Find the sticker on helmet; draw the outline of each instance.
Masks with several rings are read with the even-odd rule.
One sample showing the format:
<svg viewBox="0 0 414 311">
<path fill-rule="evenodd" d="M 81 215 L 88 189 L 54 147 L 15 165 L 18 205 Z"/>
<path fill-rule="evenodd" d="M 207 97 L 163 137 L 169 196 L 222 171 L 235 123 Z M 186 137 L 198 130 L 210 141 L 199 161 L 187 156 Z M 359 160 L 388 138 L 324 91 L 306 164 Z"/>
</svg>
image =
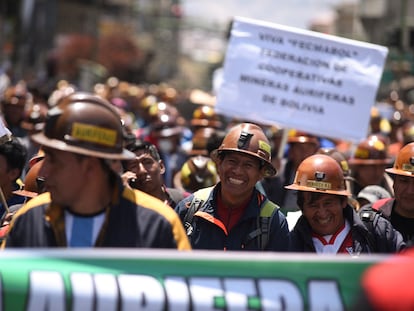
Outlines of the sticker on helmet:
<svg viewBox="0 0 414 311">
<path fill-rule="evenodd" d="M 322 190 L 330 190 L 332 187 L 331 183 L 318 181 L 312 180 L 307 180 L 306 185 L 308 187 L 309 187 Z"/>
<path fill-rule="evenodd" d="M 402 170 L 410 172 L 414 172 L 414 166 L 410 164 L 406 163 L 405 162 L 402 166 Z"/>
<path fill-rule="evenodd" d="M 92 125 L 84 124 L 76 122 L 73 124 L 71 136 L 76 139 L 83 141 L 95 143 L 112 147 L 116 145 L 117 132 L 114 130 L 104 128 Z"/>
<path fill-rule="evenodd" d="M 263 150 L 264 151 L 269 154 L 271 154 L 271 148 L 269 144 L 264 141 L 260 140 L 258 141 L 259 145 L 259 149 Z"/>
</svg>

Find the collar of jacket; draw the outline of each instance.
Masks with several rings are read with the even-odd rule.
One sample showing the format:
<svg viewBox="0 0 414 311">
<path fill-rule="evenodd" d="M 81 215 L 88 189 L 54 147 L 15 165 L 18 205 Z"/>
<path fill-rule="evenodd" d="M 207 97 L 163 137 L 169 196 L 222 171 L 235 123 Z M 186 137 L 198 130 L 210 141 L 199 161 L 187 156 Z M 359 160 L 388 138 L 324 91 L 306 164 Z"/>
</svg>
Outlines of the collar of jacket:
<svg viewBox="0 0 414 311">
<path fill-rule="evenodd" d="M 252 197 L 244 214 L 241 219 L 242 220 L 250 218 L 257 218 L 260 213 L 260 209 L 262 205 L 267 199 L 261 192 L 254 188 Z M 200 211 L 208 213 L 208 214 L 216 216 L 217 200 L 217 195 L 219 194 L 221 187 L 221 182 L 219 182 L 213 189 L 208 198 L 201 208 Z"/>
<path fill-rule="evenodd" d="M 58 247 L 67 247 L 67 243 L 65 225 L 65 207 L 60 205 L 55 204 L 51 203 L 46 209 L 45 214 L 45 220 L 50 224 L 55 236 L 56 242 Z M 115 184 L 113 191 L 112 200 L 110 204 L 105 208 L 105 219 L 97 238 L 94 246 L 101 246 L 103 242 L 105 236 L 109 218 L 111 208 L 119 204 L 120 198 L 125 187 L 122 184 L 122 180 L 119 178 Z"/>
</svg>

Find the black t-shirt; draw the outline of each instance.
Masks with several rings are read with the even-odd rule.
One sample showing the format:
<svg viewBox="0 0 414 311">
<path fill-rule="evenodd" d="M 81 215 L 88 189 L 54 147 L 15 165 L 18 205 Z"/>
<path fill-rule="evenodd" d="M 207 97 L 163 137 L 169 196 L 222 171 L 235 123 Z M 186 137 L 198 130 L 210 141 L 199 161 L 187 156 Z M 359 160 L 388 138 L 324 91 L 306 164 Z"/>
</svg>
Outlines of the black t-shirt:
<svg viewBox="0 0 414 311">
<path fill-rule="evenodd" d="M 394 207 L 391 214 L 391 222 L 394 228 L 402 234 L 405 242 L 411 241 L 411 245 L 414 241 L 414 218 L 409 218 L 403 217 L 396 212 Z"/>
</svg>

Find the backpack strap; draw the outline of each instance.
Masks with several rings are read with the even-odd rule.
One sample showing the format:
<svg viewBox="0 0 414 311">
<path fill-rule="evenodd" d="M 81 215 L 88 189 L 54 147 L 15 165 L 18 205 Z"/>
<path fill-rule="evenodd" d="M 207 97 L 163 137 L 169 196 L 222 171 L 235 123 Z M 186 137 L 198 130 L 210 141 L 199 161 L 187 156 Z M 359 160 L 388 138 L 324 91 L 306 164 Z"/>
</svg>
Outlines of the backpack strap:
<svg viewBox="0 0 414 311">
<path fill-rule="evenodd" d="M 358 214 L 368 230 L 367 241 L 373 251 L 373 252 L 377 251 L 376 238 L 374 231 L 374 229 L 377 223 L 381 213 L 376 210 L 370 208 L 366 208 L 361 210 Z"/>
<path fill-rule="evenodd" d="M 382 206 L 388 202 L 389 201 L 393 199 L 391 198 L 382 198 L 384 199 L 380 199 L 376 201 L 372 204 L 372 208 L 377 211 L 379 211 L 381 206 Z"/>
<path fill-rule="evenodd" d="M 174 206 L 170 206 L 173 208 L 175 208 L 176 204 L 186 197 L 185 193 L 177 189 L 173 188 L 166 188 L 166 192 L 169 197 L 170 200 L 172 200 Z"/>
<path fill-rule="evenodd" d="M 193 193 L 193 198 L 190 204 L 183 220 L 183 224 L 187 234 L 187 236 L 191 236 L 193 229 L 192 222 L 194 214 L 201 208 L 211 192 L 213 187 L 207 187 L 209 188 L 204 188 L 197 191 Z"/>
<path fill-rule="evenodd" d="M 264 250 L 266 247 L 269 239 L 270 229 L 270 223 L 271 217 L 278 206 L 269 200 L 267 199 L 262 205 L 260 212 L 259 217 L 257 217 L 257 228 L 253 231 L 249 233 L 245 240 L 245 244 L 250 241 L 256 238 L 258 239 L 258 243 L 261 250 Z"/>
</svg>

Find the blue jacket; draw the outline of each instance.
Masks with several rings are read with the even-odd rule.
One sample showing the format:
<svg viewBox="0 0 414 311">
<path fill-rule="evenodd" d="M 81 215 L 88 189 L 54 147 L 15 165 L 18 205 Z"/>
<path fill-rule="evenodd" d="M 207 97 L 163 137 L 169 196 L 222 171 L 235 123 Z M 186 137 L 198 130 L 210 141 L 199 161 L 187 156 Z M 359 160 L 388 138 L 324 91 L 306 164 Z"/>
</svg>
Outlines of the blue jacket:
<svg viewBox="0 0 414 311">
<path fill-rule="evenodd" d="M 183 227 L 175 212 L 161 201 L 143 192 L 124 187 L 120 181 L 114 191 L 114 199 L 111 205 L 105 211 L 105 219 L 94 247 L 125 247 L 160 248 L 191 249 Z M 65 209 L 51 202 L 50 193 L 44 193 L 32 199 L 17 212 L 12 221 L 9 233 L 1 247 L 67 247 L 65 228 Z"/>
<path fill-rule="evenodd" d="M 260 209 L 267 199 L 262 193 L 255 189 L 247 208 L 244 214 L 236 225 L 228 233 L 223 223 L 217 217 L 217 194 L 220 187 L 220 183 L 213 188 L 208 198 L 194 215 L 192 222 L 193 232 L 190 237 L 191 246 L 195 249 L 226 250 L 247 250 L 256 251 L 261 249 L 257 239 L 249 239 L 248 235 L 257 229 Z M 269 238 L 265 250 L 272 251 L 286 251 L 288 246 L 288 225 L 285 217 L 276 207 L 270 219 L 269 232 Z M 177 206 L 176 210 L 183 222 L 194 195 L 192 195 L 181 201 Z"/>
</svg>

